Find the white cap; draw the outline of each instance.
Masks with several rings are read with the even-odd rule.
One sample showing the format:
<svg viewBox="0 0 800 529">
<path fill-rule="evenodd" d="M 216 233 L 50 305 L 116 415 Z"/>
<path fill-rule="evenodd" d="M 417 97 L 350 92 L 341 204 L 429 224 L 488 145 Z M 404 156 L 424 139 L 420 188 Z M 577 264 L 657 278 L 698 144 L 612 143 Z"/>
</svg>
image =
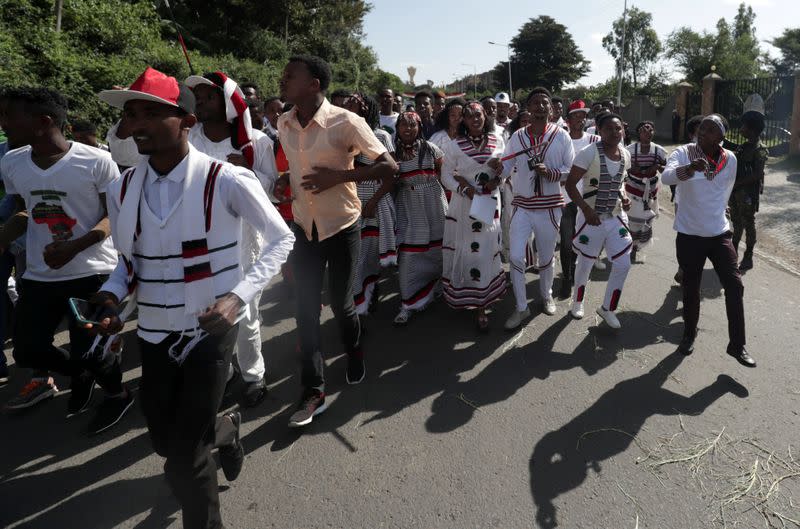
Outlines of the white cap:
<svg viewBox="0 0 800 529">
<path fill-rule="evenodd" d="M 762 97 L 759 94 L 755 93 L 747 97 L 743 105 L 743 114 L 752 111 L 765 115 L 765 105 Z"/>
<path fill-rule="evenodd" d="M 496 94 L 494 98 L 496 103 L 501 104 L 511 104 L 511 102 L 510 98 L 508 94 L 504 92 L 500 92 Z"/>
</svg>

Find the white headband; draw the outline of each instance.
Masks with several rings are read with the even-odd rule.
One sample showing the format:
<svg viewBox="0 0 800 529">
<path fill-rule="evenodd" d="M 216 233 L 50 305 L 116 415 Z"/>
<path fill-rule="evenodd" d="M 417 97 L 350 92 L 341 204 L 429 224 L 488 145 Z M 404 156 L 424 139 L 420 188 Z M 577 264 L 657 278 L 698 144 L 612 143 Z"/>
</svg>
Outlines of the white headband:
<svg viewBox="0 0 800 529">
<path fill-rule="evenodd" d="M 721 131 L 724 138 L 726 132 L 726 128 L 721 118 L 717 114 L 713 114 L 708 116 L 704 117 L 703 121 L 711 121 L 716 124 Z"/>
</svg>

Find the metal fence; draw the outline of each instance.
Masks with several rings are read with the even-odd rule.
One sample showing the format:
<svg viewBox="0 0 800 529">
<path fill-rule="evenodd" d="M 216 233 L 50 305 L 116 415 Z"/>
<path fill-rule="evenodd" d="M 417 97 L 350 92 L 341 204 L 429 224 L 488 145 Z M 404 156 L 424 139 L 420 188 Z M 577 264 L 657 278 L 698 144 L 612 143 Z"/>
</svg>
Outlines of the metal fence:
<svg viewBox="0 0 800 529">
<path fill-rule="evenodd" d="M 740 144 L 745 141 L 740 132 L 744 103 L 751 94 L 759 94 L 764 101 L 766 126 L 761 139 L 773 150 L 788 146 L 793 102 L 794 76 L 727 80 L 717 81 L 715 89 L 714 111 L 726 117 L 730 123 L 731 129 L 727 137 L 728 141 L 735 144 Z"/>
</svg>

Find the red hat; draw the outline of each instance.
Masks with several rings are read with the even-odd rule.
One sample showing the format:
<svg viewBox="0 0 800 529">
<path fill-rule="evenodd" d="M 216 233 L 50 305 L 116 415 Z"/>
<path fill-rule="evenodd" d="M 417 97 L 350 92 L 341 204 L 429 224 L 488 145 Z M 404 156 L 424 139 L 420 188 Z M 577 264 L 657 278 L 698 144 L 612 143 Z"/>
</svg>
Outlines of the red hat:
<svg viewBox="0 0 800 529">
<path fill-rule="evenodd" d="M 589 109 L 586 103 L 582 100 L 579 99 L 574 101 L 569 105 L 568 110 L 568 114 L 572 114 L 574 112 L 584 112 L 588 113 Z"/>
<path fill-rule="evenodd" d="M 195 99 L 193 93 L 185 85 L 179 84 L 176 79 L 149 67 L 127 89 L 119 90 L 105 90 L 99 93 L 98 97 L 103 101 L 114 107 L 122 109 L 126 102 L 133 100 L 143 100 L 156 102 L 179 108 L 189 113 L 194 113 Z"/>
</svg>

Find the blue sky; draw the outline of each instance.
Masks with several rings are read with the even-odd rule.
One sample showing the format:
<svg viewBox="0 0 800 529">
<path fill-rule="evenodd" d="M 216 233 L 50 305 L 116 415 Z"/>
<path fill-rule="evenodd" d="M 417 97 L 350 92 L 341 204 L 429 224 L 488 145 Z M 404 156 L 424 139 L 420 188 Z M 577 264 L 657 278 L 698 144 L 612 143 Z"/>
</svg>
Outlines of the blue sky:
<svg viewBox="0 0 800 529">
<path fill-rule="evenodd" d="M 472 73 L 474 64 L 479 72 L 488 70 L 506 57 L 506 48 L 487 44 L 488 40 L 505 44 L 516 34 L 523 23 L 540 15 L 549 15 L 567 27 L 586 58 L 590 60 L 592 70 L 581 82 L 588 85 L 601 82 L 615 74 L 613 61 L 601 45 L 601 38 L 610 31 L 612 21 L 623 13 L 623 0 L 580 0 L 547 2 L 540 0 L 503 0 L 496 2 L 469 0 L 372 0 L 373 10 L 365 19 L 366 42 L 377 52 L 381 68 L 408 80 L 407 67 L 412 65 L 417 68 L 415 81 L 419 84 L 431 79 L 438 85 Z M 698 30 L 712 30 L 720 17 L 731 20 L 736 13 L 739 0 L 644 0 L 628 4 L 653 13 L 655 29 L 663 41 L 674 28 L 686 25 Z M 757 37 L 763 41 L 779 36 L 786 26 L 800 27 L 800 0 L 754 0 L 749 2 L 756 13 Z M 765 48 L 775 53 L 774 48 L 763 42 Z"/>
</svg>

